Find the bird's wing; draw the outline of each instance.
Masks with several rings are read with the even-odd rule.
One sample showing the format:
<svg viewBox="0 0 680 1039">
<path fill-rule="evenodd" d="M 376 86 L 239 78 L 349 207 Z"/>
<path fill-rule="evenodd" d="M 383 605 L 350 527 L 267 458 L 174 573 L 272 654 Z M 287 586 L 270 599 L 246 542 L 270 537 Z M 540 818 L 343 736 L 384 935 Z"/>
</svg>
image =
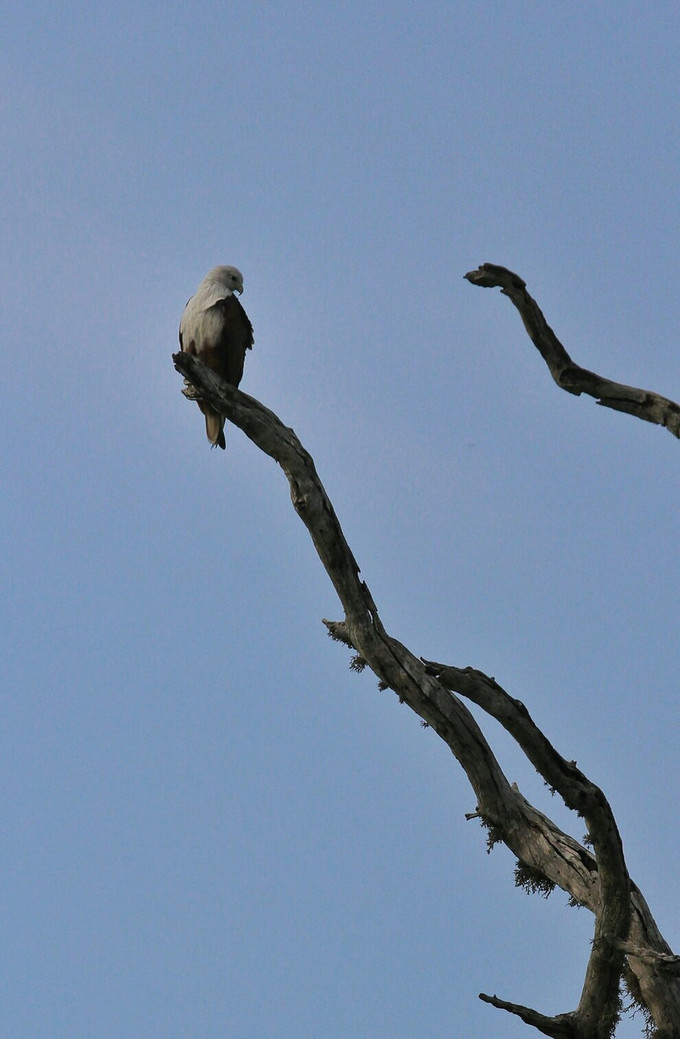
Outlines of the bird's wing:
<svg viewBox="0 0 680 1039">
<path fill-rule="evenodd" d="M 233 336 L 243 350 L 252 349 L 254 338 L 253 327 L 239 299 L 234 294 L 217 300 L 210 309 L 219 313 L 224 325 L 224 331 Z"/>
</svg>

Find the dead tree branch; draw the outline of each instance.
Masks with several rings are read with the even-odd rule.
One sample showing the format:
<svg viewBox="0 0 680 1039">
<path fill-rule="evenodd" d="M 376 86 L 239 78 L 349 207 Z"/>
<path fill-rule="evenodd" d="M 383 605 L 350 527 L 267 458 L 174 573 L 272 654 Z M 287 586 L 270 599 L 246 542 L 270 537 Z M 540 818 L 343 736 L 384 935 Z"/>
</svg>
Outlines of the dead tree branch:
<svg viewBox="0 0 680 1039">
<path fill-rule="evenodd" d="M 422 661 L 386 631 L 311 458 L 295 434 L 261 403 L 228 385 L 193 356 L 182 353 L 172 355 L 177 370 L 191 383 L 187 396 L 208 401 L 280 465 L 288 479 L 293 507 L 306 527 L 343 607 L 343 621 L 324 621 L 330 634 L 350 647 L 395 694 L 438 733 L 464 769 L 477 799 L 476 811 L 495 839 L 503 841 L 527 871 L 562 889 L 595 914 L 595 934 L 579 1004 L 573 1012 L 552 1017 L 487 995 L 480 998 L 515 1014 L 544 1034 L 577 1039 L 609 1039 L 617 1017 L 619 979 L 626 970 L 630 989 L 655 1022 L 658 1039 L 680 1036 L 680 978 L 659 966 L 674 959 L 638 889 L 629 880 L 616 823 L 603 793 L 572 763 L 562 758 L 532 721 L 526 708 L 481 672 Z M 532 762 L 569 807 L 585 818 L 594 849 L 590 852 L 529 803 L 503 773 L 485 737 L 461 696 L 474 701 L 507 728 Z"/>
<path fill-rule="evenodd" d="M 479 997 L 482 1001 L 520 1017 L 525 1023 L 533 1027 L 542 1033 L 555 1039 L 572 1039 L 575 1033 L 571 1015 L 564 1014 L 553 1017 L 548 1017 L 520 1004 L 514 1004 L 480 992 Z"/>
<path fill-rule="evenodd" d="M 596 897 L 585 902 L 596 917 L 595 934 L 580 1003 L 572 1018 L 573 1035 L 589 1034 L 588 1027 L 594 1022 L 600 1030 L 591 1034 L 607 1034 L 604 1018 L 607 1008 L 612 1015 L 609 1025 L 610 1031 L 616 1019 L 618 990 L 623 964 L 620 941 L 630 930 L 630 884 L 621 841 L 612 811 L 603 793 L 572 763 L 562 758 L 535 724 L 523 703 L 510 697 L 495 680 L 472 668 L 460 669 L 424 660 L 428 673 L 436 674 L 443 685 L 474 702 L 502 724 L 513 737 L 546 783 L 560 795 L 568 807 L 584 818 L 594 853 L 593 869 L 597 872 L 598 884 L 587 893 Z M 569 1016 L 560 1015 L 558 1023 L 555 1018 L 539 1028 L 549 1035 L 563 1035 Z M 617 948 L 621 954 L 618 958 L 614 952 Z"/>
<path fill-rule="evenodd" d="M 547 322 L 536 302 L 526 290 L 526 284 L 518 275 L 503 267 L 485 262 L 476 270 L 468 272 L 464 277 L 473 284 L 483 287 L 500 287 L 502 293 L 509 297 L 519 312 L 529 336 L 545 361 L 555 382 L 561 388 L 575 395 L 586 394 L 596 399 L 598 404 L 633 415 L 643 420 L 663 426 L 680 439 L 680 405 L 654 392 L 628 386 L 609 380 L 581 367 L 574 362 Z"/>
</svg>

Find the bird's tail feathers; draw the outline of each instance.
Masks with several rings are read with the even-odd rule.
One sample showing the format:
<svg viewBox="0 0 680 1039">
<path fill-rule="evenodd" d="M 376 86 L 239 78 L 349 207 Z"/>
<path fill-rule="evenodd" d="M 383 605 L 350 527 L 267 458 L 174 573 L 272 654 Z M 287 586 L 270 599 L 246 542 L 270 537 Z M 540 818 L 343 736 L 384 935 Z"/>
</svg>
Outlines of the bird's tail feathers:
<svg viewBox="0 0 680 1039">
<path fill-rule="evenodd" d="M 224 432 L 224 427 L 225 421 L 224 417 L 213 411 L 205 411 L 206 432 L 207 437 L 213 447 L 218 446 L 223 449 L 227 448 Z"/>
</svg>

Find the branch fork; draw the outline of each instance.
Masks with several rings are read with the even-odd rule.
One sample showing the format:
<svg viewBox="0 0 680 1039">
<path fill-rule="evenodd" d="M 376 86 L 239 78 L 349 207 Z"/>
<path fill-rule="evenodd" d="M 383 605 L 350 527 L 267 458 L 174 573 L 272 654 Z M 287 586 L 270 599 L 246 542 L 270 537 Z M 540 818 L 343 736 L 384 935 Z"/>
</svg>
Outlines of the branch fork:
<svg viewBox="0 0 680 1039">
<path fill-rule="evenodd" d="M 310 455 L 292 430 L 260 402 L 227 384 L 193 355 L 173 354 L 174 367 L 187 379 L 186 397 L 204 400 L 242 430 L 258 448 L 278 462 L 289 481 L 292 505 L 305 526 L 344 609 L 343 621 L 323 621 L 330 635 L 351 648 L 379 679 L 382 688 L 389 688 L 443 739 L 465 772 L 477 798 L 477 809 L 466 818 L 479 817 L 505 843 L 524 868 L 567 892 L 573 901 L 587 907 L 595 916 L 595 931 L 580 1000 L 572 1012 L 551 1017 L 527 1007 L 481 993 L 481 1000 L 515 1015 L 541 1033 L 560 1039 L 610 1039 L 618 1017 L 621 976 L 656 1027 L 656 1039 L 680 1037 L 680 962 L 663 939 L 641 893 L 629 877 L 614 816 L 603 792 L 572 762 L 563 758 L 533 721 L 525 705 L 508 694 L 495 680 L 475 669 L 421 659 L 386 631 Z M 464 276 L 480 287 L 500 287 L 518 309 L 527 331 L 559 386 L 571 393 L 592 395 L 600 404 L 664 426 L 680 438 L 680 406 L 664 397 L 607 380 L 576 365 L 555 335 L 520 277 L 503 267 L 487 263 Z M 463 701 L 468 699 L 502 724 L 548 784 L 586 822 L 592 851 L 564 832 L 525 799 L 503 773 L 477 721 Z"/>
</svg>

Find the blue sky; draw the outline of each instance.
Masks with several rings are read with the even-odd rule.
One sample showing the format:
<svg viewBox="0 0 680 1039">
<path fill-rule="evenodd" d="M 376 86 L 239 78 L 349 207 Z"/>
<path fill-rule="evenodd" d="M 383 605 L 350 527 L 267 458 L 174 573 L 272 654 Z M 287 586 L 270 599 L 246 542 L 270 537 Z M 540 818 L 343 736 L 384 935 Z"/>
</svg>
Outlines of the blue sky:
<svg viewBox="0 0 680 1039">
<path fill-rule="evenodd" d="M 0 767 L 3 792 L 1 1032 L 16 1039 L 308 1039 L 523 1036 L 529 1031 L 476 999 L 481 990 L 555 1014 L 577 1004 L 593 921 L 558 893 L 546 902 L 514 889 L 511 856 L 501 847 L 487 856 L 470 789 L 448 750 L 368 674 L 351 674 L 346 651 L 328 640 L 321 619 L 341 612 L 277 468 L 231 426 L 226 453 L 209 451 L 199 410 L 185 401 L 171 363 L 182 306 L 213 264 L 239 265 L 257 340 L 241 386 L 292 425 L 312 454 L 388 630 L 420 655 L 483 669 L 526 703 L 551 740 L 604 788 L 618 817 L 630 868 L 671 945 L 680 946 L 677 816 L 678 443 L 666 432 L 557 391 L 507 299 L 464 282 L 463 273 L 488 260 L 520 272 L 577 363 L 680 400 L 678 269 L 678 6 L 547 3 L 200 3 L 18 4 L 5 18 L 2 71 L 4 402 L 3 686 Z M 512 781 L 579 839 L 582 825 L 559 807 L 495 723 L 482 723 Z M 624 1039 L 641 1033 L 640 1018 L 619 1028 Z"/>
</svg>

